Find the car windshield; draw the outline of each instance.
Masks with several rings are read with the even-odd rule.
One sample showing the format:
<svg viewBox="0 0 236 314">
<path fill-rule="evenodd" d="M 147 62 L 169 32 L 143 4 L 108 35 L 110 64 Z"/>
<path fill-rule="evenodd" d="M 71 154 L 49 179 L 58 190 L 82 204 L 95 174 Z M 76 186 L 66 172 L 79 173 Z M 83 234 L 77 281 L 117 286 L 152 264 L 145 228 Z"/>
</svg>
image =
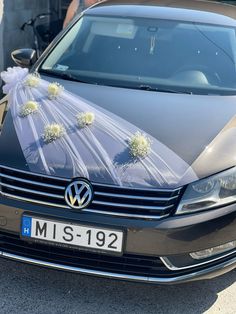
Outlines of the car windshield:
<svg viewBox="0 0 236 314">
<path fill-rule="evenodd" d="M 158 91 L 163 91 L 199 94 L 208 94 L 229 95 L 236 94 L 236 50 L 236 39 L 235 28 L 222 26 L 170 20 L 162 20 L 146 18 L 133 18 L 94 16 L 85 15 L 73 26 L 46 59 L 40 68 L 39 72 L 73 80 L 94 84 Z"/>
</svg>

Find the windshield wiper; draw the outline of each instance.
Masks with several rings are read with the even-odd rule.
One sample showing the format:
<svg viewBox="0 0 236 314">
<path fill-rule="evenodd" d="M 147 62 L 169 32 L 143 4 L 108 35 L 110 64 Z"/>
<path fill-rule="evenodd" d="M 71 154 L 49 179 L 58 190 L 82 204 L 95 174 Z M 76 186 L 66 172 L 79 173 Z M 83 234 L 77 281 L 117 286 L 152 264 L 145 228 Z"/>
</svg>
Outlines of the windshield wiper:
<svg viewBox="0 0 236 314">
<path fill-rule="evenodd" d="M 58 72 L 54 70 L 47 69 L 40 69 L 39 73 L 40 73 L 51 76 L 63 79 L 64 80 L 73 81 L 82 83 L 93 84 L 97 84 L 97 83 L 86 81 L 80 79 L 76 76 L 70 73 L 66 72 Z"/>
<path fill-rule="evenodd" d="M 164 88 L 154 87 L 150 85 L 127 86 L 123 86 L 107 84 L 99 84 L 98 82 L 88 81 L 82 80 L 76 76 L 68 72 L 57 71 L 50 69 L 40 69 L 39 72 L 40 73 L 51 76 L 60 78 L 65 80 L 79 82 L 79 83 L 83 83 L 97 85 L 102 85 L 107 86 L 124 88 L 131 89 L 138 89 L 148 91 L 163 92 L 167 93 L 184 94 L 194 94 L 190 91 L 191 92 L 176 89 L 172 89 Z"/>
<path fill-rule="evenodd" d="M 157 87 L 153 87 L 149 85 L 140 85 L 134 88 L 147 91 L 163 92 L 168 93 L 185 94 L 190 94 L 191 96 L 192 92 L 190 91 L 191 92 L 175 89 L 161 88 Z"/>
</svg>

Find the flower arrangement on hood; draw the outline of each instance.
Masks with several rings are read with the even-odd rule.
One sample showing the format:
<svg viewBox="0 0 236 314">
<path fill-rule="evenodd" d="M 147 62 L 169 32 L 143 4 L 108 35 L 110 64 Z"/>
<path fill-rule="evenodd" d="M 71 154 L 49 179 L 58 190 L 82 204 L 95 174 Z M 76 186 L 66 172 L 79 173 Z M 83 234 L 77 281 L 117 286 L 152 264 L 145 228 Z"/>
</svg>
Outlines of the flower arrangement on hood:
<svg viewBox="0 0 236 314">
<path fill-rule="evenodd" d="M 80 128 L 84 128 L 85 127 L 93 124 L 95 120 L 95 116 L 93 112 L 82 112 L 84 113 L 80 113 L 76 116 L 78 125 Z"/>
<path fill-rule="evenodd" d="M 39 83 L 40 85 L 40 76 L 39 74 L 35 72 L 36 73 L 30 74 L 26 77 L 25 83 L 24 81 L 25 86 L 32 87 L 30 88 L 34 88 L 38 87 Z"/>
<path fill-rule="evenodd" d="M 58 97 L 64 89 L 64 87 L 58 83 L 56 82 L 49 84 L 48 87 L 48 91 L 49 97 L 51 100 Z"/>
<path fill-rule="evenodd" d="M 85 99 L 78 92 L 74 93 L 66 90 L 60 84 L 49 82 L 35 74 L 29 74 L 27 69 L 13 68 L 6 71 L 1 75 L 6 84 L 4 90 L 9 92 L 8 99 L 8 106 L 12 121 L 12 127 L 15 131 L 26 163 L 34 171 L 49 175 L 62 176 L 62 170 L 72 177 L 81 177 L 107 184 L 130 188 L 170 187 L 184 185 L 197 180 L 198 177 L 188 164 L 172 150 L 133 123 L 132 119 L 128 121 L 105 106 L 91 102 L 91 100 Z"/>
<path fill-rule="evenodd" d="M 146 135 L 139 132 L 137 132 L 131 137 L 129 141 L 130 151 L 132 157 L 138 158 L 143 158 L 147 156 L 150 153 L 151 149 L 151 141 Z"/>
<path fill-rule="evenodd" d="M 25 117 L 29 115 L 37 112 L 39 108 L 39 106 L 37 102 L 33 101 L 29 101 L 23 105 L 20 109 L 19 115 L 24 118 Z"/>
<path fill-rule="evenodd" d="M 64 136 L 66 132 L 64 126 L 60 124 L 54 123 L 53 123 L 45 126 L 44 130 L 43 139 L 46 144 L 48 144 Z"/>
</svg>

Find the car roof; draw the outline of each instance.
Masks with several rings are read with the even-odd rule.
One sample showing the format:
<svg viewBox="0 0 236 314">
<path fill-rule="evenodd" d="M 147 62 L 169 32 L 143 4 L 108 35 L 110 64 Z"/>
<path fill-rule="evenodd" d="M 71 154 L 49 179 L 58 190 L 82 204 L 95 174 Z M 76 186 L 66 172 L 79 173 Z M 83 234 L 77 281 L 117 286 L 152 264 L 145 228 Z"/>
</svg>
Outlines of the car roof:
<svg viewBox="0 0 236 314">
<path fill-rule="evenodd" d="M 188 0 L 149 0 L 145 1 L 141 0 L 110 0 L 106 1 L 103 1 L 93 6 L 87 10 L 85 14 L 100 15 L 131 17 L 156 18 L 161 19 L 176 20 L 183 21 L 204 23 L 217 25 L 232 26 L 236 26 L 236 6 L 225 4 L 220 1 Z"/>
</svg>

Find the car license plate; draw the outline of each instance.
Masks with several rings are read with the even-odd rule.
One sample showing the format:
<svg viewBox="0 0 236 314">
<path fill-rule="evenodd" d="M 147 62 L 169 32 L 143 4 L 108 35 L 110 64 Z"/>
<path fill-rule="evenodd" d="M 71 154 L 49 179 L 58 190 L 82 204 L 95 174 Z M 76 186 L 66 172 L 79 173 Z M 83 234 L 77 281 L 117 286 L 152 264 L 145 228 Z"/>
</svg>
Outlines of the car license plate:
<svg viewBox="0 0 236 314">
<path fill-rule="evenodd" d="M 21 236 L 27 238 L 41 240 L 64 245 L 75 246 L 79 248 L 83 248 L 100 250 L 121 253 L 123 248 L 123 239 L 124 235 L 122 231 L 113 230 L 101 228 L 82 225 L 61 222 L 48 220 L 26 216 L 23 216 L 22 221 Z"/>
</svg>

